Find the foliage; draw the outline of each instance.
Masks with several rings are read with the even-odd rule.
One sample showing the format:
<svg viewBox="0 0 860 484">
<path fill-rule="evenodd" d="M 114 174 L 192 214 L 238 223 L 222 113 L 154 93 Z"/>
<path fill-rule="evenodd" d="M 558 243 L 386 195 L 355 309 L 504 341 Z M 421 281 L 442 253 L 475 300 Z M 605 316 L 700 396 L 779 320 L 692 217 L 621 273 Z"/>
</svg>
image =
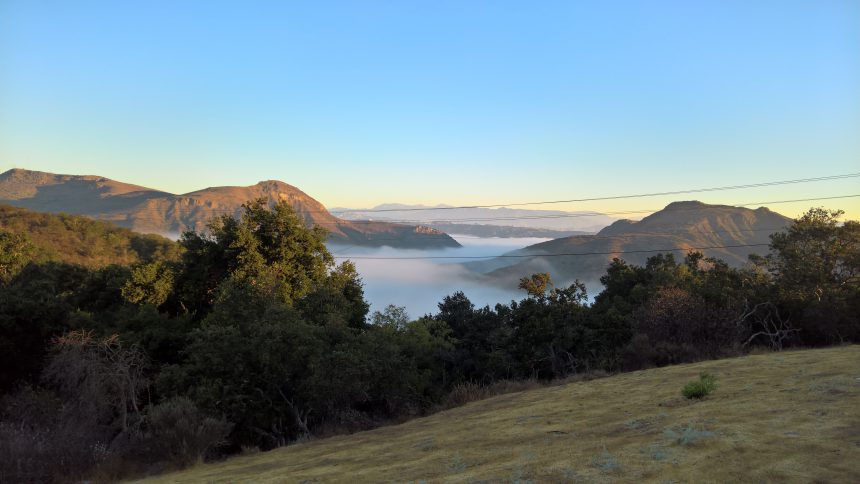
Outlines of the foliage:
<svg viewBox="0 0 860 484">
<path fill-rule="evenodd" d="M 58 262 L 76 264 L 92 268 L 98 268 L 113 264 L 121 264 L 125 265 L 163 260 L 175 260 L 179 258 L 180 247 L 174 242 L 160 236 L 149 234 L 139 234 L 127 229 L 118 227 L 108 222 L 93 220 L 82 216 L 40 213 L 6 205 L 0 205 L 0 233 L 25 234 L 33 248 L 30 260 L 38 262 Z"/>
<path fill-rule="evenodd" d="M 389 305 L 382 311 L 375 311 L 371 316 L 371 323 L 376 326 L 390 328 L 391 330 L 398 331 L 405 329 L 408 324 L 410 319 L 405 307 L 400 307 L 393 305 Z"/>
<path fill-rule="evenodd" d="M 0 366 L 3 370 L 0 374 L 0 393 L 8 390 L 18 381 L 35 381 L 43 366 L 50 339 L 69 329 L 79 307 L 77 292 L 87 288 L 87 282 L 93 274 L 80 267 L 54 263 L 39 264 L 29 264 L 11 282 L 0 289 Z"/>
<path fill-rule="evenodd" d="M 133 304 L 147 304 L 158 307 L 165 303 L 173 290 L 175 276 L 171 267 L 163 261 L 158 261 L 134 267 L 129 278 L 122 287 L 122 297 Z"/>
<path fill-rule="evenodd" d="M 844 212 L 813 208 L 796 220 L 786 231 L 771 235 L 771 255 L 757 262 L 770 272 L 774 279 L 774 300 L 781 305 L 809 344 L 822 344 L 857 340 L 860 336 L 860 222 L 850 221 L 840 224 L 838 219 Z"/>
<path fill-rule="evenodd" d="M 0 230 L 0 284 L 5 284 L 12 280 L 31 259 L 34 249 L 27 236 L 23 234 L 10 233 L 5 231 Z"/>
<path fill-rule="evenodd" d="M 191 400 L 185 397 L 176 397 L 151 406 L 146 414 L 146 421 L 149 437 L 166 454 L 166 458 L 178 466 L 184 466 L 201 461 L 208 451 L 219 445 L 226 443 L 226 438 L 232 426 L 225 421 L 206 416 L 194 404 Z"/>
<path fill-rule="evenodd" d="M 699 380 L 689 381 L 682 389 L 682 395 L 688 399 L 701 399 L 713 392 L 717 388 L 716 377 L 706 372 L 700 373 Z"/>
<path fill-rule="evenodd" d="M 333 264 L 333 258 L 324 245 L 326 231 L 319 227 L 308 229 L 287 202 L 283 201 L 269 208 L 263 198 L 242 205 L 243 211 L 240 220 L 226 214 L 209 223 L 209 234 L 184 233 L 180 242 L 184 249 L 182 270 L 177 279 L 180 300 L 185 308 L 202 316 L 211 309 L 220 284 L 230 278 L 277 293 L 284 303 L 290 304 L 323 285 Z"/>
<path fill-rule="evenodd" d="M 147 385 L 145 370 L 148 363 L 146 356 L 137 347 L 125 347 L 117 335 L 97 339 L 91 331 L 72 331 L 54 339 L 55 352 L 43 374 L 44 380 L 57 390 L 57 394 L 66 404 L 77 408 L 78 418 L 84 418 L 95 426 L 104 425 L 125 431 L 140 425 L 142 406 L 140 395 Z"/>
<path fill-rule="evenodd" d="M 526 291 L 529 296 L 536 298 L 543 298 L 551 284 L 551 277 L 549 273 L 537 273 L 527 277 L 520 278 L 519 288 Z"/>
</svg>

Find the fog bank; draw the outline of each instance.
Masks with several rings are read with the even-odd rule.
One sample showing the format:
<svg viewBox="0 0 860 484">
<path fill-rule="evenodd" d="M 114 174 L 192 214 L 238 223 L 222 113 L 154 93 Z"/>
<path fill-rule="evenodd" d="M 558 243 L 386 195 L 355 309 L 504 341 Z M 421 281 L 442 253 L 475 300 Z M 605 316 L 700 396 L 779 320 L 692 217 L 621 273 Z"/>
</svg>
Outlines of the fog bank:
<svg viewBox="0 0 860 484">
<path fill-rule="evenodd" d="M 524 292 L 514 287 L 501 287 L 459 265 L 462 259 L 405 259 L 385 260 L 361 259 L 357 257 L 457 257 L 498 256 L 510 251 L 548 240 L 543 238 L 480 238 L 450 234 L 464 247 L 428 250 L 397 249 L 389 247 L 375 248 L 355 247 L 333 244 L 328 245 L 340 264 L 344 257 L 355 256 L 354 261 L 364 283 L 365 297 L 371 305 L 371 311 L 381 310 L 388 304 L 405 306 L 410 316 L 414 318 L 437 312 L 437 304 L 446 296 L 461 290 L 478 307 L 523 299 Z M 593 288 L 589 287 L 590 295 Z"/>
</svg>

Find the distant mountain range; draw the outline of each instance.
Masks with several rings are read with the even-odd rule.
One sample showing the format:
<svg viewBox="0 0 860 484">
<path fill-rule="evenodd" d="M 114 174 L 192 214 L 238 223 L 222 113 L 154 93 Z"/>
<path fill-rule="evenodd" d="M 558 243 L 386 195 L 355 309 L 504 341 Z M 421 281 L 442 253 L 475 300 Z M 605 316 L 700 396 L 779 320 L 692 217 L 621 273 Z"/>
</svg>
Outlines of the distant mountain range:
<svg viewBox="0 0 860 484">
<path fill-rule="evenodd" d="M 332 213 L 342 218 L 350 220 L 371 220 L 404 221 L 432 226 L 448 226 L 448 224 L 462 224 L 486 226 L 497 226 L 530 228 L 566 232 L 575 232 L 594 233 L 617 220 L 601 213 L 584 211 L 572 212 L 553 210 L 540 210 L 501 208 L 457 208 L 447 205 L 428 206 L 424 205 L 409 205 L 392 203 L 379 205 L 370 209 L 331 208 Z M 542 235 L 516 235 L 517 237 Z"/>
<path fill-rule="evenodd" d="M 463 235 L 484 238 L 548 238 L 552 239 L 572 236 L 593 234 L 595 232 L 567 230 L 557 230 L 538 228 L 483 224 L 451 223 L 435 223 L 431 222 L 426 224 L 428 226 L 443 232 L 456 235 Z"/>
<path fill-rule="evenodd" d="M 241 204 L 258 198 L 265 198 L 271 203 L 285 199 L 309 225 L 318 225 L 329 231 L 329 241 L 364 246 L 387 246 L 403 248 L 436 248 L 461 246 L 455 240 L 446 234 L 428 226 L 390 223 L 385 221 L 364 222 L 345 220 L 334 216 L 320 203 L 297 188 L 279 181 L 264 181 L 249 187 L 214 187 L 179 195 L 120 182 L 97 176 L 62 175 L 21 169 L 13 169 L 0 174 L 0 202 L 37 211 L 81 215 L 96 219 L 106 220 L 138 232 L 174 236 L 186 230 L 203 231 L 210 220 L 219 215 L 227 214 L 238 216 L 241 212 Z"/>
<path fill-rule="evenodd" d="M 576 278 L 585 281 L 595 281 L 604 274 L 608 264 L 615 256 L 630 263 L 643 264 L 647 258 L 661 252 L 672 251 L 680 260 L 687 250 L 697 248 L 707 256 L 721 259 L 733 266 L 739 266 L 747 262 L 749 254 L 766 254 L 768 250 L 769 236 L 791 224 L 791 219 L 765 208 L 751 209 L 720 205 L 710 205 L 695 201 L 673 202 L 663 209 L 638 221 L 619 220 L 594 235 L 584 235 L 561 238 L 529 246 L 505 255 L 591 254 L 520 258 L 501 258 L 465 263 L 465 267 L 509 285 L 521 277 L 538 272 L 549 272 L 557 283 L 567 283 Z"/>
</svg>

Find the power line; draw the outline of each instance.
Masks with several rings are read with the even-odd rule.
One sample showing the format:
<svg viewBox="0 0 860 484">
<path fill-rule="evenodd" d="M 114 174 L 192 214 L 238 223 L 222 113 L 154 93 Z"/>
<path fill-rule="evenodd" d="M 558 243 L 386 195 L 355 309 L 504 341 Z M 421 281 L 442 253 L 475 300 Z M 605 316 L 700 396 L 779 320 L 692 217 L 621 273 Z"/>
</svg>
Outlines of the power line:
<svg viewBox="0 0 860 484">
<path fill-rule="evenodd" d="M 627 215 L 653 213 L 663 211 L 672 212 L 693 211 L 700 210 L 700 208 L 665 210 L 665 208 L 656 208 L 624 211 L 577 213 L 546 215 L 474 218 L 422 220 L 418 219 L 353 220 L 340 219 L 336 221 L 328 222 L 320 221 L 313 224 L 322 226 L 331 225 L 335 226 L 343 224 L 407 224 L 424 225 L 436 223 L 458 223 L 467 222 L 550 219 L 563 218 L 576 218 L 615 215 Z M 722 206 L 729 207 L 744 207 L 756 205 L 767 205 L 852 198 L 860 197 L 860 193 L 845 195 L 799 199 L 770 201 L 723 205 L 713 205 L 718 207 Z M 234 209 L 211 209 L 206 212 L 214 215 L 221 214 L 241 213 L 241 208 Z M 134 213 L 162 213 L 162 210 L 158 210 L 154 209 L 139 210 Z M 177 210 L 184 207 L 178 207 L 170 212 L 177 213 L 185 210 Z M 200 207 L 186 207 L 192 210 L 200 210 Z M 296 212 L 300 215 L 312 212 Z M 109 217 L 101 219 L 110 221 Z"/>
<path fill-rule="evenodd" d="M 860 177 L 860 173 L 842 174 L 789 180 L 771 181 L 748 184 L 701 188 L 670 191 L 620 195 L 562 200 L 557 200 L 480 205 L 445 207 L 421 207 L 390 209 L 350 209 L 331 212 L 327 210 L 306 210 L 297 213 L 301 214 L 324 213 L 324 214 L 404 212 L 451 210 L 485 208 L 500 208 L 505 207 L 556 204 L 638 198 L 710 192 L 806 183 L 840 180 Z M 151 211 L 155 213 L 172 212 L 204 211 L 210 214 L 225 214 L 241 212 L 241 208 L 209 209 L 202 205 L 196 206 L 178 207 L 159 209 L 155 207 L 149 207 L 137 211 Z M 184 195 L 174 195 L 167 202 L 176 203 L 182 199 Z M 596 216 L 600 214 L 583 214 L 583 216 Z M 143 201 L 156 200 L 160 200 L 156 198 Z M 193 197 L 184 197 L 190 199 Z"/>
<path fill-rule="evenodd" d="M 523 220 L 590 217 L 612 215 L 625 215 L 647 213 L 654 213 L 662 211 L 670 212 L 697 211 L 701 208 L 678 209 L 668 210 L 664 208 L 657 209 L 648 209 L 594 213 L 579 213 L 548 215 L 520 216 L 502 217 L 455 219 L 423 220 L 408 220 L 398 219 L 369 221 L 353 220 L 352 223 L 376 223 L 380 222 L 395 223 L 418 223 L 422 224 L 445 223 L 452 223 L 484 221 L 509 220 Z M 800 199 L 759 202 L 754 202 L 741 204 L 723 205 L 713 205 L 711 206 L 740 207 L 744 207 L 758 205 L 767 205 L 813 201 L 817 201 L 860 197 L 860 194 L 845 195 Z"/>
<path fill-rule="evenodd" d="M 583 202 L 624 199 L 685 194 L 731 190 L 793 184 L 835 180 L 860 177 L 860 173 L 850 173 L 846 174 L 778 181 L 762 182 L 750 184 L 715 187 L 659 192 L 586 198 L 561 200 L 513 203 L 446 207 L 419 207 L 395 209 L 370 209 L 366 210 L 354 209 L 338 211 L 333 213 L 344 213 L 359 212 L 364 213 L 414 211 L 449 210 L 483 208 L 497 208 L 513 206 L 543 205 L 550 204 Z"/>
<path fill-rule="evenodd" d="M 587 242 L 594 240 L 613 239 L 621 239 L 629 237 L 646 235 L 653 236 L 670 236 L 682 234 L 676 230 L 675 232 L 631 232 L 623 234 L 605 235 L 589 234 L 573 235 L 546 240 L 546 242 L 563 239 L 574 239 Z M 751 229 L 723 230 L 716 230 L 698 231 L 693 235 L 702 236 L 725 234 L 761 232 L 777 232 L 787 227 L 784 225 L 781 227 L 773 228 Z M 336 252 L 332 252 L 332 255 L 342 255 L 349 250 L 360 247 L 363 248 L 369 248 L 360 244 L 354 244 L 343 248 L 338 247 Z M 398 241 L 402 239 L 369 239 L 368 242 Z M 688 227 L 694 227 L 699 224 L 687 224 L 675 226 L 678 230 Z M 475 237 L 473 238 L 480 239 L 485 237 Z M 452 236 L 455 241 L 458 238 Z M 667 224 L 663 227 L 670 227 Z"/>
<path fill-rule="evenodd" d="M 649 249 L 622 251 L 592 252 L 566 253 L 542 254 L 506 254 L 495 256 L 400 256 L 396 257 L 364 256 L 353 257 L 347 256 L 339 256 L 333 258 L 337 259 L 362 260 L 417 260 L 440 259 L 482 259 L 505 258 L 525 258 L 548 257 L 585 256 L 644 253 L 703 250 L 752 247 L 769 246 L 768 242 L 757 244 L 746 244 L 681 248 Z"/>
</svg>

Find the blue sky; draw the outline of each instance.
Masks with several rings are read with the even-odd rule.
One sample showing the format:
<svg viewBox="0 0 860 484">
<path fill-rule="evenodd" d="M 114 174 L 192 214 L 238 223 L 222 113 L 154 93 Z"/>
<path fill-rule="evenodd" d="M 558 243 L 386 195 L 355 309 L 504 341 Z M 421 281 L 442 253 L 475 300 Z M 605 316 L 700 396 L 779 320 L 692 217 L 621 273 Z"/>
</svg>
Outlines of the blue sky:
<svg viewBox="0 0 860 484">
<path fill-rule="evenodd" d="M 294 184 L 329 206 L 370 206 L 382 202 L 471 204 L 560 199 L 725 185 L 860 172 L 860 3 L 854 0 L 778 1 L 462 1 L 156 2 L 0 0 L 0 171 L 13 166 L 55 172 L 100 175 L 179 193 L 215 185 L 244 185 L 275 178 Z M 860 193 L 860 180 L 697 195 L 705 202 L 739 203 Z M 559 206 L 565 209 L 629 210 L 662 206 L 669 198 Z M 860 218 L 860 198 L 830 203 Z M 811 204 L 778 207 L 791 216 Z"/>
</svg>

